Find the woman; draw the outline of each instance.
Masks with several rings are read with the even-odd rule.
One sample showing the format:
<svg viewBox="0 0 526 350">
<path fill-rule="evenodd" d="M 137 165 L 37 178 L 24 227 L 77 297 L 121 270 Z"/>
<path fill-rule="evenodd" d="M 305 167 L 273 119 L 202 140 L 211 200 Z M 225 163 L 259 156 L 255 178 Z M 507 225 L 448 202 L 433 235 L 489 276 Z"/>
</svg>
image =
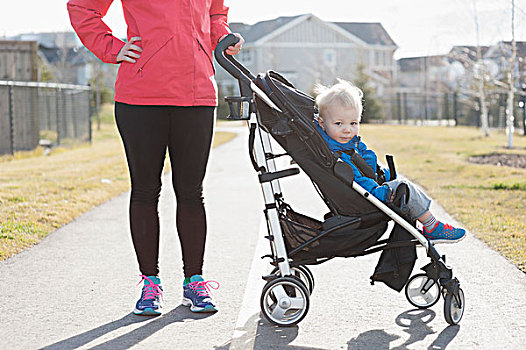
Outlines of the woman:
<svg viewBox="0 0 526 350">
<path fill-rule="evenodd" d="M 115 87 L 115 118 L 125 149 L 131 180 L 131 195 L 129 213 L 132 238 L 144 286 L 133 313 L 143 315 L 160 315 L 162 307 L 162 290 L 158 265 L 159 239 L 159 220 L 157 208 L 161 185 L 161 176 L 166 152 L 168 148 L 172 170 L 172 181 L 177 200 L 176 223 L 182 250 L 185 279 L 183 285 L 183 304 L 191 307 L 193 312 L 215 312 L 218 308 L 209 293 L 209 282 L 201 277 L 206 233 L 206 218 L 202 194 L 202 186 L 211 144 L 217 99 L 212 53 L 218 41 L 230 32 L 227 23 L 228 8 L 224 6 L 223 0 L 160 0 L 154 1 L 122 0 L 128 39 L 126 43 L 115 37 L 102 20 L 114 0 L 69 0 L 67 7 L 72 25 L 85 46 L 104 62 L 120 65 Z M 240 39 L 239 43 L 228 48 L 227 54 L 238 54 L 244 41 L 240 35 L 236 34 Z"/>
</svg>

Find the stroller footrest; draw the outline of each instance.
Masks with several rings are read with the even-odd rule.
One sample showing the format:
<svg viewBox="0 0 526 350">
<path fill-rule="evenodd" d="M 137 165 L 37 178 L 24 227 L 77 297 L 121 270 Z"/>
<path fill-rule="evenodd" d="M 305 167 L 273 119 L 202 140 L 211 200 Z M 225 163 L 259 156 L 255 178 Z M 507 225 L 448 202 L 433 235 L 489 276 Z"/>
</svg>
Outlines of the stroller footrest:
<svg viewBox="0 0 526 350">
<path fill-rule="evenodd" d="M 291 168 L 287 169 L 275 172 L 270 172 L 264 173 L 259 175 L 259 179 L 260 183 L 270 182 L 271 181 L 281 178 L 289 176 L 296 175 L 300 173 L 300 170 L 297 168 Z"/>
</svg>

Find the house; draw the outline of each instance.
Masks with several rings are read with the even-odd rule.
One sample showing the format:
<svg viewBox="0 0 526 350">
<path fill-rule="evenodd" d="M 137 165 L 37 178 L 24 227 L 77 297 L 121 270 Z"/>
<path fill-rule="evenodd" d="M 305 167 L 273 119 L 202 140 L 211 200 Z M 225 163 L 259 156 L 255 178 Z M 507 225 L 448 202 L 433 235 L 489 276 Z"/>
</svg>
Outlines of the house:
<svg viewBox="0 0 526 350">
<path fill-rule="evenodd" d="M 38 57 L 37 53 L 38 49 L 38 44 L 33 41 L 0 40 L 0 80 L 35 81 L 38 77 Z"/>
<path fill-rule="evenodd" d="M 50 71 L 55 82 L 83 85 L 87 85 L 92 77 L 99 71 L 102 70 L 105 84 L 112 89 L 116 78 L 117 66 L 110 64 L 104 64 L 83 46 L 75 33 L 70 31 L 65 32 L 33 33 L 20 34 L 11 38 L 13 39 L 27 41 L 29 40 L 38 42 L 38 53 L 42 63 L 44 63 Z"/>
<path fill-rule="evenodd" d="M 502 42 L 496 45 L 479 47 L 466 45 L 452 47 L 448 53 L 444 55 L 415 57 L 405 58 L 398 60 L 398 74 L 397 103 L 401 106 L 402 114 L 408 119 L 437 120 L 454 118 L 456 123 L 475 125 L 478 119 L 476 117 L 480 108 L 479 104 L 481 77 L 484 77 L 484 84 L 485 98 L 490 114 L 490 121 L 499 119 L 503 102 L 502 94 L 506 92 L 507 79 L 506 75 L 510 68 L 509 58 L 511 54 L 511 44 Z M 517 70 L 524 72 L 524 65 L 520 56 L 524 57 L 526 47 L 518 43 L 517 52 L 516 76 L 521 75 Z M 519 81 L 515 82 L 519 87 Z"/>
<path fill-rule="evenodd" d="M 503 81 L 508 81 L 507 73 L 510 71 L 510 61 L 512 54 L 512 43 L 509 41 L 501 41 L 496 44 L 489 47 L 484 54 L 484 60 L 492 62 L 494 78 Z M 516 61 L 513 68 L 515 81 L 518 88 L 522 83 L 526 83 L 526 42 L 522 41 L 515 41 L 516 53 Z"/>
<path fill-rule="evenodd" d="M 439 55 L 433 56 L 410 57 L 397 60 L 398 67 L 396 97 L 391 97 L 397 107 L 399 120 L 425 120 L 430 119 L 430 115 L 435 113 L 437 105 L 436 103 L 430 103 L 431 98 L 436 96 L 442 88 L 442 73 L 447 64 L 447 56 Z"/>
<path fill-rule="evenodd" d="M 433 56 L 425 56 L 402 58 L 397 61 L 398 66 L 397 81 L 400 88 L 411 88 L 415 91 L 426 92 L 442 92 L 446 91 L 449 84 L 448 68 L 450 64 L 448 55 L 437 55 Z"/>
<path fill-rule="evenodd" d="M 327 22 L 311 14 L 305 14 L 291 17 L 281 17 L 249 25 L 241 23 L 230 23 L 231 32 L 239 32 L 244 38 L 246 42 L 237 58 L 254 74 L 271 70 L 277 71 L 286 77 L 300 90 L 311 94 L 315 83 L 332 84 L 339 77 L 353 81 L 357 75 L 359 67 L 363 64 L 363 70 L 370 78 L 371 86 L 380 95 L 391 86 L 396 74 L 396 65 L 392 56 L 398 47 L 380 23 Z M 225 93 L 229 94 L 237 83 L 223 70 L 218 67 L 216 77 L 219 85 Z"/>
</svg>

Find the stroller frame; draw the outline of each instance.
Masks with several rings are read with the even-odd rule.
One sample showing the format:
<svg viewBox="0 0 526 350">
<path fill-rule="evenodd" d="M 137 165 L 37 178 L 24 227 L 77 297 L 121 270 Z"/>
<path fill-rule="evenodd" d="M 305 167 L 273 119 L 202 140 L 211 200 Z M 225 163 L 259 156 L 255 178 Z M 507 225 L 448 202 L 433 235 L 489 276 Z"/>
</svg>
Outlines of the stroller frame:
<svg viewBox="0 0 526 350">
<path fill-rule="evenodd" d="M 317 236 L 287 252 L 285 239 L 280 222 L 280 212 L 284 204 L 279 178 L 300 174 L 298 167 L 278 171 L 275 158 L 288 154 L 277 155 L 273 153 L 270 136 L 261 126 L 255 100 L 256 96 L 273 110 L 281 114 L 282 111 L 265 92 L 256 85 L 256 77 L 231 55 L 225 55 L 225 50 L 236 43 L 240 39 L 230 34 L 218 44 L 215 50 L 216 61 L 230 74 L 238 80 L 241 96 L 224 98 L 230 106 L 230 119 L 239 120 L 247 120 L 250 129 L 249 144 L 249 154 L 254 169 L 258 172 L 265 205 L 264 213 L 266 218 L 269 236 L 265 236 L 270 242 L 271 254 L 262 256 L 271 258 L 271 264 L 275 266 L 271 274 L 263 277 L 267 282 L 262 292 L 261 301 L 261 310 L 266 319 L 279 326 L 291 326 L 297 324 L 306 316 L 309 306 L 309 298 L 314 286 L 314 278 L 307 266 L 294 264 L 293 257 L 304 248 L 340 229 L 360 224 L 360 218 L 352 218 L 322 232 Z M 457 278 L 453 277 L 452 269 L 445 264 L 445 259 L 414 225 L 405 218 L 403 210 L 392 205 L 386 205 L 372 195 L 348 176 L 348 165 L 338 160 L 334 167 L 334 172 L 337 177 L 387 216 L 387 221 L 393 220 L 414 238 L 404 242 L 391 242 L 387 240 L 379 240 L 374 245 L 350 256 L 362 256 L 398 247 L 420 245 L 424 247 L 431 262 L 422 268 L 425 273 L 415 274 L 405 285 L 405 296 L 411 304 L 419 308 L 428 308 L 435 304 L 442 294 L 445 300 L 444 305 L 445 320 L 450 324 L 458 324 L 462 317 L 465 306 L 464 294 Z M 328 257 L 314 264 L 333 259 Z"/>
</svg>

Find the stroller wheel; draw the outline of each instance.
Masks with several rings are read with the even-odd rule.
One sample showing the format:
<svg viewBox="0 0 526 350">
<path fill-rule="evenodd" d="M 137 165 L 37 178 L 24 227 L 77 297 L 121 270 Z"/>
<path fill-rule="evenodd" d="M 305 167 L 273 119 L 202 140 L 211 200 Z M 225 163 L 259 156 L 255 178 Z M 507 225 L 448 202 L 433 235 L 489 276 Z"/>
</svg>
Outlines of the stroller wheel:
<svg viewBox="0 0 526 350">
<path fill-rule="evenodd" d="M 312 294 L 312 292 L 314 288 L 314 278 L 312 272 L 306 266 L 300 265 L 298 266 L 291 266 L 290 268 L 293 276 L 302 281 L 310 294 Z M 279 270 L 277 267 L 272 270 L 271 274 L 273 275 L 278 274 L 280 277 Z"/>
<path fill-rule="evenodd" d="M 293 277 L 280 277 L 268 282 L 263 289 L 260 301 L 261 310 L 266 319 L 272 323 L 281 326 L 291 326 L 300 322 L 307 314 L 309 307 L 309 294 L 303 282 L 300 281 Z"/>
<path fill-rule="evenodd" d="M 301 265 L 297 268 L 303 269 L 306 274 L 307 278 L 311 278 L 309 280 L 310 284 L 308 289 L 311 295 L 315 285 L 314 276 L 310 269 L 307 267 L 303 265 Z"/>
<path fill-rule="evenodd" d="M 436 304 L 440 298 L 440 289 L 438 283 L 423 273 L 414 275 L 410 278 L 405 287 L 405 294 L 408 301 L 414 306 L 421 309 L 425 309 L 430 307 Z"/>
<path fill-rule="evenodd" d="M 465 307 L 465 299 L 463 291 L 459 286 L 455 293 L 447 293 L 445 297 L 444 309 L 444 313 L 447 324 L 448 323 L 451 325 L 455 325 L 459 323 L 463 315 Z"/>
</svg>

